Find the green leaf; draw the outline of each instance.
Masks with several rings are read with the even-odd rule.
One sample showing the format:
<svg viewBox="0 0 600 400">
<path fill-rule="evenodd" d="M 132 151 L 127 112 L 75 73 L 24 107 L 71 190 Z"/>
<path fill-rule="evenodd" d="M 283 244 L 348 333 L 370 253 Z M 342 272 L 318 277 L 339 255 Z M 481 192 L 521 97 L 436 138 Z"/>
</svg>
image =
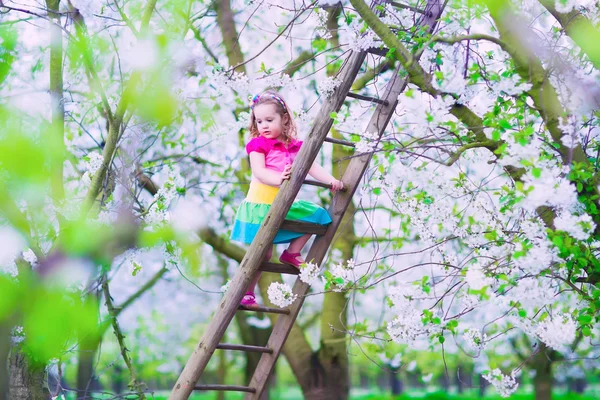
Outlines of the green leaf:
<svg viewBox="0 0 600 400">
<path fill-rule="evenodd" d="M 326 50 L 328 42 L 324 39 L 322 38 L 318 38 L 314 40 L 313 39 L 312 45 L 314 49 L 318 52 L 322 52 L 322 51 Z"/>
<path fill-rule="evenodd" d="M 503 119 L 499 121 L 499 126 L 503 128 L 509 130 L 507 129 L 512 129 L 512 126 L 507 120 Z"/>
<path fill-rule="evenodd" d="M 591 330 L 589 326 L 585 326 L 582 328 L 582 332 L 583 336 L 588 337 L 592 336 L 591 335 Z"/>
</svg>

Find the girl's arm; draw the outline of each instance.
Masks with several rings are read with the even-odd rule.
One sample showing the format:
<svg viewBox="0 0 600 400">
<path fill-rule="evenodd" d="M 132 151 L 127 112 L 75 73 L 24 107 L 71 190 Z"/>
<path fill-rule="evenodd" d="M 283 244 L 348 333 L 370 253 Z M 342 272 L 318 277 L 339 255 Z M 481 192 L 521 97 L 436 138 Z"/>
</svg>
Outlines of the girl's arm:
<svg viewBox="0 0 600 400">
<path fill-rule="evenodd" d="M 289 178 L 289 173 L 292 166 L 288 167 L 281 173 L 265 168 L 265 155 L 261 153 L 253 151 L 249 154 L 250 160 L 251 169 L 254 176 L 259 179 L 263 183 L 272 186 L 280 186 L 284 180 Z"/>
<path fill-rule="evenodd" d="M 324 168 L 319 164 L 315 162 L 309 171 L 309 173 L 312 177 L 321 182 L 331 184 L 333 191 L 341 190 L 343 187 L 343 183 L 335 178 Z"/>
</svg>

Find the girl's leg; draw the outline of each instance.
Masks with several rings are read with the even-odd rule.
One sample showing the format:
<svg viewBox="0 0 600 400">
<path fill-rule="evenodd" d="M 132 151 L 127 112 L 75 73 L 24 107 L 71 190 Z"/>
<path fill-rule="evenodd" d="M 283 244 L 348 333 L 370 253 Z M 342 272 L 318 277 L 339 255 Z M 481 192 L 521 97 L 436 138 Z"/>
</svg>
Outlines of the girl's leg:
<svg viewBox="0 0 600 400">
<path fill-rule="evenodd" d="M 287 250 L 288 253 L 300 253 L 303 248 L 309 240 L 311 236 L 311 234 L 306 234 L 302 236 L 291 241 L 289 246 Z M 295 258 L 303 263 L 305 261 L 299 256 Z"/>
<path fill-rule="evenodd" d="M 247 291 L 254 292 L 257 284 L 260 278 L 262 273 L 258 272 L 255 277 L 250 283 L 248 287 Z M 270 247 L 265 257 L 265 262 L 266 262 L 270 261 L 273 251 L 273 246 L 270 246 Z"/>
<path fill-rule="evenodd" d="M 289 246 L 288 249 L 287 249 L 289 253 L 299 253 L 305 245 L 309 240 L 312 235 L 310 234 L 306 234 L 302 236 L 291 241 Z"/>
</svg>

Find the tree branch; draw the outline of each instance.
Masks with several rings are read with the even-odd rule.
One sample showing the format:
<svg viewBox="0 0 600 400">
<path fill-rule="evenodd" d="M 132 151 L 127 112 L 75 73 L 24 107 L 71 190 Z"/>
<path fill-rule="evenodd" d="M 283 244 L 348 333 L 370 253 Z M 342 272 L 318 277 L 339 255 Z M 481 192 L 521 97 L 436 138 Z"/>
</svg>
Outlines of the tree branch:
<svg viewBox="0 0 600 400">
<path fill-rule="evenodd" d="M 465 35 L 450 37 L 444 37 L 437 35 L 431 38 L 428 43 L 439 42 L 449 44 L 454 44 L 462 41 L 475 40 L 483 40 L 488 41 L 494 43 L 498 45 L 503 49 L 508 45 L 498 38 L 490 35 L 482 34 L 468 34 L 470 35 Z M 426 46 L 422 47 L 426 49 Z"/>
<path fill-rule="evenodd" d="M 464 145 L 454 152 L 450 157 L 444 164 L 447 166 L 453 165 L 461 156 L 465 151 L 474 148 L 487 148 L 492 151 L 497 148 L 497 142 L 492 140 L 488 140 L 483 142 L 477 142 L 471 143 Z"/>
<path fill-rule="evenodd" d="M 114 0 L 114 3 L 121 17 L 128 27 L 129 27 L 136 38 L 139 38 L 139 33 L 135 26 L 132 22 L 124 12 L 122 8 L 118 5 L 118 0 Z"/>
<path fill-rule="evenodd" d="M 116 310 L 115 317 L 119 315 L 122 311 L 128 307 L 150 289 L 162 278 L 165 273 L 169 271 L 168 267 L 164 266 L 159 270 L 142 286 L 138 290 L 125 300 L 122 304 L 115 308 Z"/>
<path fill-rule="evenodd" d="M 554 0 L 539 0 L 542 5 L 555 17 L 567 34 L 581 49 L 588 57 L 596 69 L 600 69 L 600 32 L 592 23 L 589 19 L 584 16 L 581 12 L 574 10 L 568 13 L 561 13 L 556 10 Z"/>
<path fill-rule="evenodd" d="M 130 381 L 128 386 L 138 394 L 139 399 L 143 400 L 146 398 L 144 391 L 145 384 L 138 380 L 135 368 L 128 353 L 129 351 L 125 345 L 124 336 L 118 324 L 117 315 L 118 312 L 113 305 L 109 289 L 108 283 L 105 276 L 102 286 L 108 312 L 110 316 L 110 320 L 119 345 L 122 357 L 129 370 L 130 376 Z"/>
</svg>

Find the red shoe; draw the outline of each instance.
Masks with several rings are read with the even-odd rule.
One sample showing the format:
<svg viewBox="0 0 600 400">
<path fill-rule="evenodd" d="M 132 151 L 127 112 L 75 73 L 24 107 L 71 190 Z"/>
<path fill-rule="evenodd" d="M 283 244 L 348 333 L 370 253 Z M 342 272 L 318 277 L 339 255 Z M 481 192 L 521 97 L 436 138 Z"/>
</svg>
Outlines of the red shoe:
<svg viewBox="0 0 600 400">
<path fill-rule="evenodd" d="M 302 255 L 299 253 L 290 253 L 286 250 L 284 250 L 281 255 L 279 259 L 280 262 L 286 264 L 291 265 L 299 269 L 300 269 L 300 266 L 305 262 L 303 261 L 298 261 L 297 257 L 299 257 Z"/>
<path fill-rule="evenodd" d="M 240 305 L 246 308 L 254 309 L 259 308 L 259 304 L 256 302 L 254 293 L 250 291 L 248 291 L 241 300 Z"/>
</svg>

